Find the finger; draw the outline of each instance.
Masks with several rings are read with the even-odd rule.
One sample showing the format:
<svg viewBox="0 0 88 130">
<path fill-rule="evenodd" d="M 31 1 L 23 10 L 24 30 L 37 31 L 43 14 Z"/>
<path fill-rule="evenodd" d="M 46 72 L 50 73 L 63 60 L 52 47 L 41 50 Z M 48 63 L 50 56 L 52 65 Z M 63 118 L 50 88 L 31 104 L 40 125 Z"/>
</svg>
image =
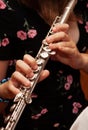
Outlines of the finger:
<svg viewBox="0 0 88 130">
<path fill-rule="evenodd" d="M 50 58 L 54 61 L 58 61 L 57 60 L 60 62 L 68 65 L 69 63 L 68 64 L 69 60 L 65 57 L 63 57 L 60 55 L 57 56 L 57 55 L 53 56 Z"/>
<path fill-rule="evenodd" d="M 25 75 L 29 76 L 27 77 L 31 77 L 35 74 L 33 74 L 33 70 L 31 68 L 28 64 L 21 60 L 17 60 L 16 65 L 16 70 L 24 74 Z"/>
<path fill-rule="evenodd" d="M 46 38 L 46 42 L 51 43 L 53 43 L 63 41 L 69 41 L 70 39 L 68 35 L 64 32 L 56 32 L 55 34 L 51 35 L 50 36 Z"/>
<path fill-rule="evenodd" d="M 20 90 L 17 88 L 16 88 L 12 85 L 10 85 L 11 89 L 10 87 L 9 92 L 8 99 L 14 98 L 19 92 L 20 94 Z"/>
<path fill-rule="evenodd" d="M 43 80 L 48 77 L 50 73 L 49 72 L 48 70 L 43 70 L 40 75 L 39 82 Z"/>
<path fill-rule="evenodd" d="M 51 50 L 55 50 L 64 51 L 66 49 L 70 49 L 68 50 L 73 49 L 75 48 L 75 44 L 72 43 L 74 42 L 58 42 L 60 43 L 50 44 L 49 43 L 49 47 Z"/>
<path fill-rule="evenodd" d="M 11 81 L 14 83 L 15 87 L 20 87 L 19 84 L 23 84 L 24 86 L 29 87 L 31 84 L 29 80 L 23 75 L 19 72 L 17 71 L 16 71 L 12 74 L 11 79 Z"/>
<path fill-rule="evenodd" d="M 5 89 L 4 92 L 4 96 L 2 97 L 6 98 L 11 99 L 15 97 L 17 93 L 18 94 L 20 91 L 20 90 L 14 86 L 13 82 L 10 80 L 9 80 L 6 85 L 4 89 Z M 7 86 L 9 87 L 6 87 Z"/>
<path fill-rule="evenodd" d="M 13 81 L 12 83 L 10 79 L 9 81 L 8 81 L 3 84 L 2 85 L 0 91 L 0 93 L 3 98 L 7 98 L 11 99 L 11 98 L 15 97 L 16 94 L 20 92 L 19 89 L 18 89 L 13 86 Z"/>
<path fill-rule="evenodd" d="M 55 25 L 52 30 L 54 31 L 52 32 L 64 31 L 64 32 L 68 31 L 69 27 L 69 25 L 67 24 L 62 24 L 59 23 L 55 24 Z"/>
<path fill-rule="evenodd" d="M 23 59 L 27 64 L 31 66 L 31 68 L 35 70 L 36 69 L 38 68 L 36 61 L 33 57 L 27 54 L 25 54 L 23 58 Z"/>
</svg>

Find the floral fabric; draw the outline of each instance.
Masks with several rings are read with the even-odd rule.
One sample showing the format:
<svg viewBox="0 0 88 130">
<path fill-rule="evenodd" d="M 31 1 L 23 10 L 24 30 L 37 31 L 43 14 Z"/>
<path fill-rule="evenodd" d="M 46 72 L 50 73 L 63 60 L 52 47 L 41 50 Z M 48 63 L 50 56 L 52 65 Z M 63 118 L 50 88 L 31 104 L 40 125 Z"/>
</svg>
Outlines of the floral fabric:
<svg viewBox="0 0 88 130">
<path fill-rule="evenodd" d="M 46 66 L 46 67 L 50 72 L 50 76 L 42 82 L 37 84 L 34 91 L 32 95 L 33 100 L 31 104 L 26 106 L 26 108 L 23 113 L 16 127 L 16 130 L 22 130 L 26 129 L 33 130 L 68 130 L 73 122 L 79 114 L 88 104 L 88 102 L 85 100 L 83 92 L 82 92 L 79 80 L 80 80 L 80 74 L 78 70 L 75 70 L 71 68 L 70 67 L 58 62 L 52 61 L 51 62 L 50 58 Z M 19 5 L 16 0 L 0 0 L 0 60 L 10 60 L 9 65 L 7 73 L 7 77 L 11 77 L 10 76 L 14 70 L 15 62 L 17 59 L 21 59 L 25 53 L 27 53 L 35 57 L 38 51 L 41 46 L 42 41 L 45 37 L 50 27 L 35 11 L 27 8 L 22 5 Z M 88 48 L 88 22 L 86 18 L 86 21 L 80 21 L 79 20 L 78 25 L 80 32 L 80 37 L 79 41 L 77 45 L 79 50 L 83 52 Z M 87 8 L 88 10 L 88 5 L 86 2 L 85 4 L 85 9 Z"/>
</svg>

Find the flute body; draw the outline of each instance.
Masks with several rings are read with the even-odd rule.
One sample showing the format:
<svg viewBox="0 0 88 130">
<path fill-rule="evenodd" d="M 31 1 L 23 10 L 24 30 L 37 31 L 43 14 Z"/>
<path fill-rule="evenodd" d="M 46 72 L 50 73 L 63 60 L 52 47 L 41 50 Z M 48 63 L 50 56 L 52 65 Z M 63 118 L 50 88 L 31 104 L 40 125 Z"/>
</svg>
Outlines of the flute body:
<svg viewBox="0 0 88 130">
<path fill-rule="evenodd" d="M 56 52 L 51 51 L 48 46 L 48 42 L 47 44 L 46 41 L 43 41 L 42 45 L 36 57 L 35 58 L 38 65 L 38 68 L 35 72 L 34 70 L 34 76 L 30 79 L 29 79 L 31 82 L 31 86 L 28 88 L 27 88 L 24 86 L 22 86 L 21 91 L 21 93 L 17 94 L 16 97 L 15 96 L 13 103 L 14 101 L 14 105 L 11 108 L 12 113 L 5 119 L 7 123 L 5 127 L 4 129 L 4 127 L 0 128 L 0 130 L 14 130 L 20 118 L 23 111 L 27 104 L 30 104 L 32 102 L 31 95 L 37 83 L 41 72 L 44 68 L 48 61 L 50 57 L 50 55 L 52 55 Z M 68 20 L 69 16 L 73 10 L 77 2 L 77 0 L 70 0 L 65 8 L 63 14 L 59 17 L 60 16 L 56 16 L 56 17 L 46 37 L 47 37 L 52 34 L 53 34 L 52 28 L 54 27 L 56 23 L 60 23 L 60 24 L 64 23 Z"/>
</svg>

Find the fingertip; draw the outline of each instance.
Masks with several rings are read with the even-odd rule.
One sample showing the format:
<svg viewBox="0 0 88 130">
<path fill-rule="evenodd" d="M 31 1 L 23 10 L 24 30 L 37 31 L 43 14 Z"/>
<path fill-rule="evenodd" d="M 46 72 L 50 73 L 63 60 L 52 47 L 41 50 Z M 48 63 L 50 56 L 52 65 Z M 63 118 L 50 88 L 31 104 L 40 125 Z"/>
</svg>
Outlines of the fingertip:
<svg viewBox="0 0 88 130">
<path fill-rule="evenodd" d="M 47 70 L 43 70 L 40 75 L 39 82 L 45 79 L 49 76 L 50 72 Z"/>
<path fill-rule="evenodd" d="M 45 72 L 47 75 L 48 77 L 50 75 L 50 71 L 49 70 L 45 70 Z"/>
<path fill-rule="evenodd" d="M 28 80 L 24 83 L 25 87 L 27 87 L 31 86 L 31 82 Z"/>
</svg>

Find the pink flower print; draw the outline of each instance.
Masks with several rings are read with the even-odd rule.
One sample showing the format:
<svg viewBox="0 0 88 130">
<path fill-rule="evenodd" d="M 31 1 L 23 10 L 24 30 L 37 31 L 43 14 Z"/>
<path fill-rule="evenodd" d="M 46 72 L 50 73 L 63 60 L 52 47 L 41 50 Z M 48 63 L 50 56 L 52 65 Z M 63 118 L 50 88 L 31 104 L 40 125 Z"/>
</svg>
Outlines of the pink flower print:
<svg viewBox="0 0 88 130">
<path fill-rule="evenodd" d="M 1 46 L 5 46 L 9 44 L 9 39 L 7 38 L 5 38 L 3 39 L 1 44 L 3 45 Z"/>
<path fill-rule="evenodd" d="M 41 115 L 41 113 L 36 114 L 37 117 L 40 117 Z"/>
<path fill-rule="evenodd" d="M 31 97 L 33 98 L 37 98 L 39 96 L 36 94 L 32 93 Z"/>
<path fill-rule="evenodd" d="M 88 32 L 88 22 L 87 21 L 85 27 L 87 34 Z"/>
<path fill-rule="evenodd" d="M 41 110 L 41 114 L 44 114 L 48 112 L 49 111 L 45 108 Z"/>
<path fill-rule="evenodd" d="M 69 83 L 65 83 L 65 87 L 64 85 L 65 90 L 70 90 L 70 84 Z"/>
<path fill-rule="evenodd" d="M 15 65 L 17 60 L 9 60 L 9 66 Z"/>
<path fill-rule="evenodd" d="M 73 105 L 73 107 L 81 108 L 83 106 L 78 102 L 74 102 Z"/>
<path fill-rule="evenodd" d="M 72 110 L 74 114 L 78 113 L 80 107 L 81 109 L 82 105 L 78 102 L 74 102 L 73 105 L 73 110 Z"/>
<path fill-rule="evenodd" d="M 18 31 L 17 33 L 17 37 L 21 39 L 22 40 L 26 40 L 27 39 L 27 35 L 26 32 L 22 31 Z"/>
<path fill-rule="evenodd" d="M 37 113 L 39 114 L 33 115 L 32 114 L 31 118 L 36 120 L 37 118 L 38 120 L 41 115 L 41 113 Z"/>
<path fill-rule="evenodd" d="M 33 38 L 37 35 L 37 31 L 34 29 L 30 29 L 28 32 L 28 38 Z"/>
<path fill-rule="evenodd" d="M 0 1 L 0 9 L 5 9 L 6 8 L 6 4 L 1 0 Z"/>
<path fill-rule="evenodd" d="M 56 128 L 59 127 L 60 124 L 59 123 L 55 123 L 53 126 Z"/>
<path fill-rule="evenodd" d="M 9 66 L 13 65 L 13 60 L 10 60 L 9 62 Z"/>
<path fill-rule="evenodd" d="M 76 114 L 78 113 L 78 108 L 76 107 L 74 107 L 72 111 L 75 115 Z"/>
<path fill-rule="evenodd" d="M 79 103 L 77 103 L 77 107 L 80 108 L 82 108 L 82 105 Z"/>
<path fill-rule="evenodd" d="M 77 102 L 74 102 L 73 105 L 73 107 L 77 107 Z"/>
<path fill-rule="evenodd" d="M 86 6 L 88 9 L 88 2 Z"/>
<path fill-rule="evenodd" d="M 68 75 L 67 77 L 67 81 L 70 85 L 71 83 L 72 85 L 73 79 L 72 75 Z"/>
<path fill-rule="evenodd" d="M 87 47 L 85 45 L 82 49 L 82 51 L 86 51 Z"/>
<path fill-rule="evenodd" d="M 69 94 L 68 99 L 72 99 L 72 95 L 70 95 Z"/>
<path fill-rule="evenodd" d="M 83 24 L 83 21 L 80 19 L 78 19 L 78 22 L 81 24 Z"/>
<path fill-rule="evenodd" d="M 37 120 L 35 119 L 39 119 L 39 117 L 35 115 L 31 116 L 31 118 Z"/>
</svg>

